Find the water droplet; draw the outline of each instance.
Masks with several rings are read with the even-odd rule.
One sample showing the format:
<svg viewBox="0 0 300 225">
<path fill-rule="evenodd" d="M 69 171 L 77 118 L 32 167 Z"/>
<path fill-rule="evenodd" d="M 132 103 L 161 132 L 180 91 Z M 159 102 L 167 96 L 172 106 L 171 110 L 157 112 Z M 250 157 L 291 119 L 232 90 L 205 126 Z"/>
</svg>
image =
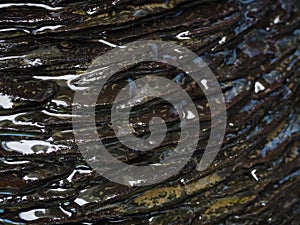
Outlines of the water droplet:
<svg viewBox="0 0 300 225">
<path fill-rule="evenodd" d="M 280 21 L 280 16 L 277 16 L 274 20 L 274 24 L 278 24 Z"/>
<path fill-rule="evenodd" d="M 251 171 L 251 174 L 256 181 L 260 180 L 259 179 L 256 174 L 255 174 L 257 170 L 255 169 Z"/>
<path fill-rule="evenodd" d="M 195 115 L 190 111 L 188 111 L 187 115 L 187 119 L 191 119 L 195 118 Z"/>
<path fill-rule="evenodd" d="M 226 41 L 226 36 L 224 36 L 219 42 L 220 45 L 224 44 Z"/>
<path fill-rule="evenodd" d="M 35 66 L 42 65 L 42 63 L 41 59 L 37 58 L 38 59 L 30 60 L 26 60 L 27 64 L 32 65 L 30 66 Z"/>
<path fill-rule="evenodd" d="M 49 153 L 57 151 L 63 148 L 67 147 L 68 146 L 60 145 L 55 145 L 45 141 L 33 140 L 22 140 L 18 141 L 12 141 L 2 142 L 1 144 L 4 149 L 8 151 L 13 151 L 24 154 L 45 153 Z"/>
<path fill-rule="evenodd" d="M 12 109 L 13 105 L 12 99 L 11 96 L 4 94 L 0 93 L 0 108 L 7 109 Z"/>
<path fill-rule="evenodd" d="M 254 89 L 255 93 L 257 93 L 261 91 L 265 90 L 265 88 L 261 83 L 257 81 L 256 83 L 255 81 L 255 91 Z"/>
<path fill-rule="evenodd" d="M 201 82 L 201 84 L 205 87 L 203 88 L 208 89 L 207 82 L 207 80 L 206 79 L 202 79 Z"/>
<path fill-rule="evenodd" d="M 76 203 L 80 206 L 82 206 L 87 204 L 90 203 L 85 200 L 81 198 L 77 198 L 73 201 Z"/>
<path fill-rule="evenodd" d="M 23 212 L 19 213 L 20 218 L 27 221 L 31 221 L 36 220 L 40 218 L 39 216 L 44 215 L 46 213 L 46 209 L 33 209 L 35 210 L 26 211 L 28 212 Z"/>
<path fill-rule="evenodd" d="M 189 33 L 189 31 L 185 31 L 183 32 L 182 32 L 176 35 L 176 38 L 182 40 L 187 40 L 192 38 L 187 36 L 190 34 Z"/>
</svg>

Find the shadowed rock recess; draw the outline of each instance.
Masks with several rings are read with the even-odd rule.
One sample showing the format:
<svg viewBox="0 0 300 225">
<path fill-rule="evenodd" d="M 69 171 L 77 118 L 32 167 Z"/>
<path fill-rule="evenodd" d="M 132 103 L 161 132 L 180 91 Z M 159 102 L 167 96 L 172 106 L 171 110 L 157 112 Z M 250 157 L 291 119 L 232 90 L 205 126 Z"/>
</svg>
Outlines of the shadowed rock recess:
<svg viewBox="0 0 300 225">
<path fill-rule="evenodd" d="M 1 1 L 0 10 L 0 224 L 203 224 L 300 224 L 300 99 L 300 16 L 298 0 L 266 0 L 262 1 L 242 0 L 236 1 L 146 0 L 87 0 L 33 0 L 27 3 L 23 1 Z M 206 99 L 200 89 L 190 77 L 172 66 L 151 62 L 137 64 L 113 76 L 99 95 L 96 108 L 96 120 L 99 137 L 113 156 L 128 164 L 141 165 L 157 163 L 170 155 L 175 148 L 180 135 L 179 116 L 171 105 L 161 99 L 150 98 L 141 105 L 132 108 L 131 121 L 135 135 L 142 137 L 149 135 L 148 121 L 154 116 L 160 117 L 166 121 L 168 128 L 167 136 L 158 148 L 145 152 L 129 149 L 118 141 L 110 123 L 110 107 L 119 90 L 127 84 L 134 84 L 134 80 L 150 74 L 165 77 L 182 86 L 193 100 L 198 108 L 201 129 L 198 147 L 189 163 L 175 176 L 157 185 L 138 187 L 128 187 L 111 182 L 98 174 L 85 162 L 75 143 L 72 128 L 72 102 L 79 77 L 98 56 L 117 46 L 125 44 L 136 40 L 158 40 L 169 41 L 191 49 L 207 63 L 216 76 L 225 97 L 228 117 L 226 133 L 222 147 L 213 164 L 206 170 L 198 173 L 195 163 L 201 159 L 210 131 L 210 110 Z M 82 128 L 88 131 L 91 127 L 85 127 L 83 120 Z"/>
</svg>

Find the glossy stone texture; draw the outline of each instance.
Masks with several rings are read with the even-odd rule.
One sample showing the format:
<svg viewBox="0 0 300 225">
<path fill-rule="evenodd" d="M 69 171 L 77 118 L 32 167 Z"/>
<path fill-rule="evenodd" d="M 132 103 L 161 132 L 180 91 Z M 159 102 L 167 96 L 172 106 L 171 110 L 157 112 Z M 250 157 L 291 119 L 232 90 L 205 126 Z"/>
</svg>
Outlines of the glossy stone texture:
<svg viewBox="0 0 300 225">
<path fill-rule="evenodd" d="M 153 0 L 149 1 L 141 0 L 87 0 L 35 0 L 27 3 L 23 2 L 0 3 L 0 217 L 0 224 L 210 224 L 299 224 L 300 206 L 300 141 L 300 110 L 299 106 L 300 64 L 300 16 L 298 0 L 231 1 Z M 166 77 L 181 85 L 193 99 L 197 107 L 201 123 L 199 146 L 192 159 L 178 175 L 158 185 L 143 187 L 127 187 L 110 182 L 99 175 L 86 164 L 75 144 L 72 129 L 72 102 L 78 79 L 96 57 L 112 48 L 140 39 L 150 39 L 170 41 L 193 50 L 209 65 L 220 83 L 225 98 L 228 115 L 228 124 L 222 148 L 213 164 L 204 172 L 197 172 L 195 162 L 201 158 L 210 130 L 209 106 L 200 89 L 190 77 L 173 67 L 152 62 L 136 65 L 115 75 L 100 94 L 96 109 L 96 119 L 99 136 L 111 154 L 126 163 L 138 165 L 157 163 L 172 153 L 180 134 L 178 114 L 171 105 L 159 99 L 149 99 L 142 106 L 132 108 L 132 124 L 138 137 L 149 135 L 148 122 L 154 116 L 162 117 L 167 123 L 169 131 L 160 147 L 146 153 L 127 148 L 118 141 L 111 127 L 110 118 L 110 107 L 120 88 L 129 83 L 134 87 L 134 79 L 150 74 Z"/>
</svg>

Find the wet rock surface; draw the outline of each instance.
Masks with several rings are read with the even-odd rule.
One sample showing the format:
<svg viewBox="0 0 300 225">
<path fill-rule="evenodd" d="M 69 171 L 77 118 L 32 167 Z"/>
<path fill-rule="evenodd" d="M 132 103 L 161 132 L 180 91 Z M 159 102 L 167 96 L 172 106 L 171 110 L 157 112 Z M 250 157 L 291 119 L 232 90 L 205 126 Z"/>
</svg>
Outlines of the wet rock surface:
<svg viewBox="0 0 300 225">
<path fill-rule="evenodd" d="M 300 158 L 299 154 L 300 118 L 299 98 L 300 72 L 300 23 L 299 4 L 296 0 L 254 1 L 191 1 L 187 0 L 175 1 L 129 1 L 125 0 L 101 1 L 36 0 L 29 3 L 0 3 L 0 196 L 0 224 L 7 224 L 281 224 L 298 224 L 300 212 Z M 193 157 L 180 173 L 160 184 L 143 187 L 127 187 L 109 181 L 96 173 L 85 161 L 76 146 L 72 128 L 72 103 L 78 80 L 95 58 L 113 48 L 140 39 L 149 39 L 170 41 L 191 49 L 207 63 L 219 81 L 226 101 L 228 123 L 223 145 L 214 162 L 207 170 L 200 172 L 196 170 L 196 162 L 201 159 L 210 131 L 209 107 L 204 96 L 191 78 L 174 67 L 152 62 L 138 64 L 115 75 L 110 81 L 97 102 L 95 119 L 99 136 L 112 155 L 126 163 L 136 165 L 158 162 L 171 154 L 180 134 L 179 118 L 172 106 L 159 99 L 150 99 L 140 106 L 132 109 L 132 124 L 138 137 L 150 134 L 147 124 L 153 116 L 161 117 L 167 122 L 169 131 L 161 146 L 149 152 L 143 153 L 127 148 L 120 143 L 111 128 L 110 117 L 110 108 L 120 87 L 148 74 L 163 76 L 181 85 L 193 99 L 198 109 L 201 125 L 199 145 Z"/>
</svg>

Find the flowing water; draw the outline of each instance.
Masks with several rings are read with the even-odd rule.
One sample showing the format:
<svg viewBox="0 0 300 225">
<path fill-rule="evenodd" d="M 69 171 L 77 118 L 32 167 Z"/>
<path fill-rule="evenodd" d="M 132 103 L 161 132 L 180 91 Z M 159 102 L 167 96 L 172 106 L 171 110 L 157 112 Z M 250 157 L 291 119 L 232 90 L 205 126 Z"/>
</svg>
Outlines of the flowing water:
<svg viewBox="0 0 300 225">
<path fill-rule="evenodd" d="M 299 106 L 300 64 L 300 16 L 298 0 L 233 1 L 145 0 L 105 0 L 101 1 L 35 0 L 28 2 L 0 3 L 0 189 L 0 224 L 221 224 L 298 224 L 300 217 L 300 155 L 300 110 Z M 152 62 L 138 64 L 115 75 L 97 102 L 96 119 L 99 136 L 111 154 L 123 162 L 136 165 L 158 162 L 171 154 L 180 133 L 179 118 L 172 106 L 159 99 L 150 99 L 141 106 L 132 109 L 132 122 L 137 136 L 146 136 L 150 133 L 147 124 L 154 115 L 163 118 L 167 123 L 170 131 L 160 147 L 149 152 L 143 153 L 125 147 L 117 139 L 110 125 L 110 107 L 120 87 L 129 83 L 134 91 L 134 80 L 149 74 L 166 77 L 181 85 L 193 99 L 198 108 L 201 121 L 200 143 L 192 159 L 180 173 L 160 184 L 143 187 L 127 187 L 111 182 L 99 175 L 84 160 L 76 146 L 72 128 L 72 103 L 78 79 L 96 57 L 116 47 L 141 39 L 170 41 L 188 48 L 195 52 L 208 64 L 220 83 L 226 102 L 228 117 L 226 133 L 221 150 L 214 162 L 207 170 L 198 173 L 195 161 L 200 159 L 206 144 L 210 130 L 209 105 L 191 78 L 174 67 Z"/>
</svg>

